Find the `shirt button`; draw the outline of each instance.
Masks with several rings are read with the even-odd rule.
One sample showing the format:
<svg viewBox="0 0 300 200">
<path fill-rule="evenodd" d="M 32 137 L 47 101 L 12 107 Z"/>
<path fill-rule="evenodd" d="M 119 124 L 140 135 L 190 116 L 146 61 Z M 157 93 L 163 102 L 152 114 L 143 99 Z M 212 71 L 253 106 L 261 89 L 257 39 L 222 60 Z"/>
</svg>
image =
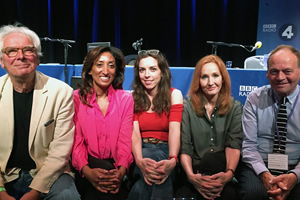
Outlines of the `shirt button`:
<svg viewBox="0 0 300 200">
<path fill-rule="evenodd" d="M 213 149 L 210 149 L 211 152 L 213 152 Z"/>
<path fill-rule="evenodd" d="M 211 116 L 214 117 L 214 114 Z"/>
<path fill-rule="evenodd" d="M 211 129 L 213 129 L 213 126 L 211 126 Z"/>
<path fill-rule="evenodd" d="M 211 138 L 211 141 L 213 141 L 213 138 Z"/>
</svg>

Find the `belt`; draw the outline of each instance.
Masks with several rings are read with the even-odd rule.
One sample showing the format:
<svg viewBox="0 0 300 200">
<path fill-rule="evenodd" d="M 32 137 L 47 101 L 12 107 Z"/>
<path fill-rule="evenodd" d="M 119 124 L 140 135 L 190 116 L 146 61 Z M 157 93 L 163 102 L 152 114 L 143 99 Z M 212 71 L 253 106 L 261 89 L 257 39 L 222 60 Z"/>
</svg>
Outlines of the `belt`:
<svg viewBox="0 0 300 200">
<path fill-rule="evenodd" d="M 144 143 L 155 144 L 169 144 L 167 143 L 169 142 L 165 141 L 155 138 L 142 138 L 142 139 Z"/>
</svg>

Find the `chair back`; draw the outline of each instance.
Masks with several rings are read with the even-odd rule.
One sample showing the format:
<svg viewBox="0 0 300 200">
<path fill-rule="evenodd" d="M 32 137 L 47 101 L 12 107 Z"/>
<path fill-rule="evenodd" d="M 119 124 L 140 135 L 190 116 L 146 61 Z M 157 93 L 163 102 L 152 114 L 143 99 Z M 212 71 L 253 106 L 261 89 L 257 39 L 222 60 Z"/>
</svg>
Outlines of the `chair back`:
<svg viewBox="0 0 300 200">
<path fill-rule="evenodd" d="M 265 69 L 266 67 L 264 63 L 264 55 L 255 55 L 257 56 L 252 56 L 247 58 L 246 60 L 245 58 L 244 64 L 244 68 L 247 69 Z"/>
</svg>

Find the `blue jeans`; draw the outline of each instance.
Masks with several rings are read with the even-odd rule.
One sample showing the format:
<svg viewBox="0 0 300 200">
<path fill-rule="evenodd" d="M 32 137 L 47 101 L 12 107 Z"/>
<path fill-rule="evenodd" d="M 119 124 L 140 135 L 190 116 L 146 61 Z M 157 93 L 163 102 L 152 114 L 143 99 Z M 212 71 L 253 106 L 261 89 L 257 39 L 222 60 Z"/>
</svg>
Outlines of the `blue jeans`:
<svg viewBox="0 0 300 200">
<path fill-rule="evenodd" d="M 80 196 L 76 189 L 74 181 L 72 177 L 68 174 L 62 174 L 54 183 L 50 189 L 49 193 L 45 194 L 43 193 L 40 195 L 41 199 L 46 200 L 80 200 Z M 30 174 L 28 170 L 21 170 L 19 174 L 19 178 L 13 181 L 6 184 L 5 183 L 5 187 L 9 195 L 14 197 L 16 200 L 20 199 L 23 195 L 31 190 L 29 187 L 33 179 Z"/>
<path fill-rule="evenodd" d="M 173 182 L 171 174 L 164 183 L 160 185 L 152 184 L 152 186 L 149 186 L 146 182 L 145 184 L 144 178 L 140 171 L 138 167 L 136 166 L 134 170 L 134 176 L 138 176 L 139 178 L 133 186 L 129 194 L 128 199 L 129 200 L 169 200 L 173 199 Z M 168 159 L 169 155 L 169 149 L 168 144 L 153 144 L 143 143 L 142 146 L 142 153 L 144 158 L 150 158 L 156 161 L 158 161 Z"/>
</svg>

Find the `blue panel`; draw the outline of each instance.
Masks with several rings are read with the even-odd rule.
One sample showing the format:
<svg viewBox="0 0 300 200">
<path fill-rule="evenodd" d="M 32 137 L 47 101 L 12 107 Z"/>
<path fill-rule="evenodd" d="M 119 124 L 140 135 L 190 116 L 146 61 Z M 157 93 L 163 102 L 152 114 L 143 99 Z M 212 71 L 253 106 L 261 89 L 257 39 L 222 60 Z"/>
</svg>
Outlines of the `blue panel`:
<svg viewBox="0 0 300 200">
<path fill-rule="evenodd" d="M 262 46 L 260 49 L 256 50 L 256 54 L 259 55 L 267 54 L 277 46 L 281 44 L 286 44 L 291 45 L 300 50 L 300 38 L 299 34 L 300 22 L 300 14 L 299 10 L 300 6 L 300 0 L 290 0 L 286 1 L 280 0 L 259 0 L 259 11 L 257 33 L 257 40 L 262 42 Z"/>
<path fill-rule="evenodd" d="M 268 80 L 266 77 L 266 70 L 262 69 L 261 70 L 253 69 L 228 69 L 229 74 L 231 79 L 232 92 L 232 96 L 244 104 L 248 94 L 253 90 L 260 86 L 268 84 Z M 182 67 L 169 67 L 172 75 L 172 87 L 179 89 L 182 92 L 183 96 L 187 96 L 191 81 L 193 76 L 194 68 Z M 37 69 L 43 73 L 52 77 L 65 81 L 64 65 L 58 64 L 49 65 L 45 64 L 40 64 Z M 133 70 L 133 66 L 126 66 L 125 73 L 125 77 L 123 87 L 126 90 L 132 90 L 131 86 L 134 76 Z M 67 65 L 67 72 L 68 84 L 70 84 L 72 76 L 81 76 L 82 65 Z M 0 68 L 0 76 L 6 73 L 4 69 Z"/>
</svg>

